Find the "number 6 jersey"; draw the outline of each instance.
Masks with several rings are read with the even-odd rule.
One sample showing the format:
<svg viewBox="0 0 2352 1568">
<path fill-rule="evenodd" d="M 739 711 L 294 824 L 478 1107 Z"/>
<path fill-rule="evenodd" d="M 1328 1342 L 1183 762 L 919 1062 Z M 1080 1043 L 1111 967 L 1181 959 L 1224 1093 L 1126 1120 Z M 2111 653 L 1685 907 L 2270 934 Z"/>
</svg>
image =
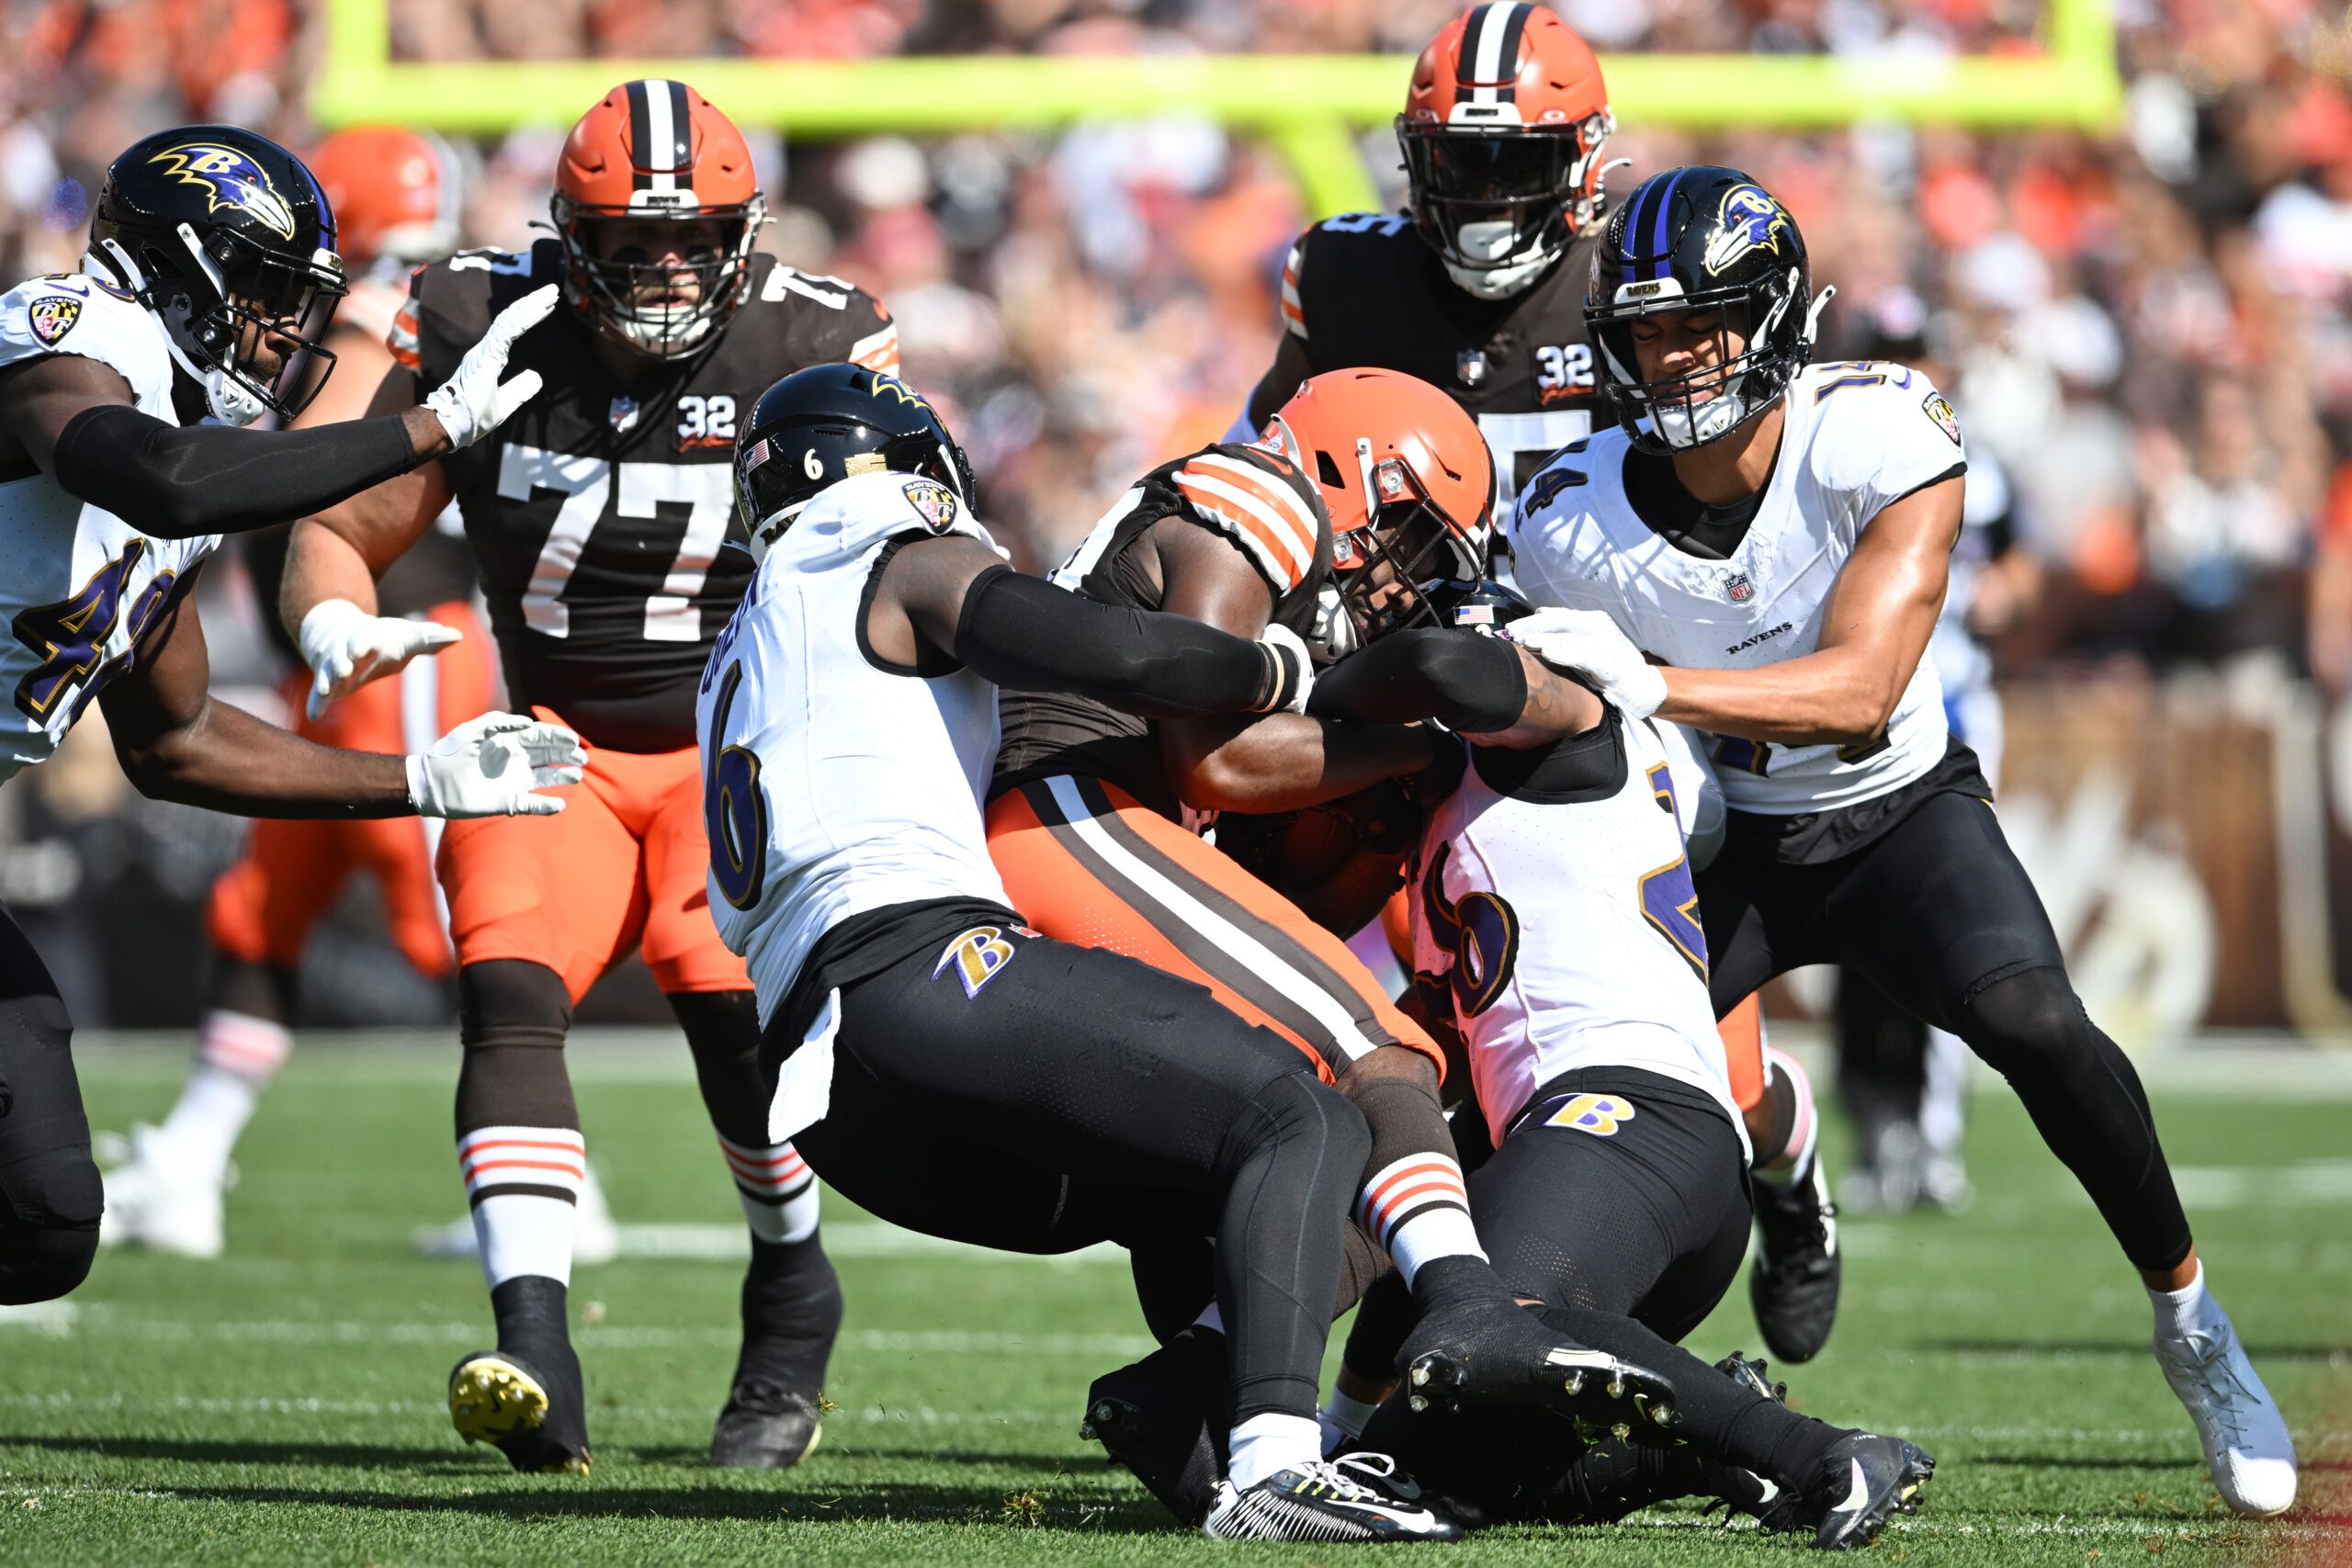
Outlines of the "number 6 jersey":
<svg viewBox="0 0 2352 1568">
<path fill-rule="evenodd" d="M 811 365 L 847 360 L 895 375 L 898 331 L 879 301 L 840 279 L 804 275 L 763 254 L 752 258 L 745 302 L 707 351 L 668 366 L 648 359 L 644 375 L 624 382 L 604 366 L 594 329 L 568 307 L 519 340 L 508 371 L 539 370 L 546 389 L 489 438 L 441 459 L 475 552 L 512 701 L 553 709 L 594 745 L 639 753 L 692 748 L 695 694 L 710 646 L 752 575 L 748 554 L 720 548 L 734 513 L 730 461 L 737 425 L 773 380 Z M 389 338 L 394 356 L 416 375 L 419 395 L 441 384 L 504 306 L 566 273 L 560 243 L 547 239 L 524 253 L 467 252 L 418 271 Z"/>
<path fill-rule="evenodd" d="M 220 543 L 217 535 L 175 539 L 151 538 L 116 514 L 75 499 L 28 461 L 12 472 L 0 472 L 0 615 L 12 633 L 0 647 L 0 678 L 11 700 L 5 745 L 0 745 L 0 781 L 47 759 L 103 686 L 130 668 L 138 638 L 180 580 Z M 173 366 L 162 326 L 140 306 L 90 276 L 54 275 L 28 280 L 0 297 L 0 368 L 53 354 L 75 355 L 108 366 L 127 380 L 139 411 L 170 424 L 179 423 L 172 403 Z"/>
<path fill-rule="evenodd" d="M 1475 747 L 1460 784 L 1428 822 L 1408 890 L 1417 987 L 1438 1017 L 1452 1016 L 1467 1043 L 1478 1100 L 1498 1147 L 1514 1117 L 1542 1086 L 1576 1067 L 1638 1067 L 1690 1085 L 1715 1099 L 1736 1128 L 1742 1126 L 1706 987 L 1707 954 L 1668 750 L 1647 723 L 1628 721 L 1611 706 L 1596 730 L 1540 750 Z"/>
</svg>

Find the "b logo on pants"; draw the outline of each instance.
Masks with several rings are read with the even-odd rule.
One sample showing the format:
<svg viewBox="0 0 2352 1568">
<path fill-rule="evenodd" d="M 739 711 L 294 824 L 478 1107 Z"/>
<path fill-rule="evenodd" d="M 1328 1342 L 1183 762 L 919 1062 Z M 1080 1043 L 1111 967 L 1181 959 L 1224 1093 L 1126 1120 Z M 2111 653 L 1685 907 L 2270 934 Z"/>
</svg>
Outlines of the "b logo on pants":
<svg viewBox="0 0 2352 1568">
<path fill-rule="evenodd" d="M 961 933 L 949 943 L 933 970 L 932 978 L 937 978 L 953 965 L 968 998 L 974 998 L 1017 953 L 1017 949 L 1005 939 L 1004 928 L 990 925 L 977 927 Z"/>
<path fill-rule="evenodd" d="M 1614 1136 L 1623 1122 L 1634 1120 L 1637 1113 L 1632 1103 L 1619 1097 L 1602 1094 L 1579 1094 L 1565 1099 L 1544 1122 L 1544 1125 L 1568 1128 L 1603 1137 Z"/>
</svg>

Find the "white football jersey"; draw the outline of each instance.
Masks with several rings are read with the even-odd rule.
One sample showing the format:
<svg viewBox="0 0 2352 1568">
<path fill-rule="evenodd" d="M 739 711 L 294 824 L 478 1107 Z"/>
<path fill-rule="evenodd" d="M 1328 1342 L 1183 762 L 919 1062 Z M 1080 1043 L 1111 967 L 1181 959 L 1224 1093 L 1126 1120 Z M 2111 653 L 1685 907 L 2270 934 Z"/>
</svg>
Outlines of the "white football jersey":
<svg viewBox="0 0 2352 1568">
<path fill-rule="evenodd" d="M 1622 478 L 1629 437 L 1614 426 L 1564 452 L 1523 489 L 1511 528 L 1517 586 L 1535 604 L 1604 610 L 1645 652 L 1673 667 L 1751 670 L 1816 650 L 1823 603 L 1863 530 L 1881 509 L 1940 478 L 1965 470 L 1965 446 L 1949 402 L 1917 371 L 1887 362 L 1835 362 L 1807 367 L 1789 386 L 1780 456 L 1758 512 L 1737 550 L 1724 561 L 1685 553 L 1651 529 L 1629 504 Z M 1730 809 L 1788 816 L 1842 807 L 1886 794 L 1924 775 L 1946 754 L 1948 730 L 1934 662 L 1921 658 L 1881 740 L 1861 746 L 1783 746 L 1718 735 L 1713 753 Z"/>
<path fill-rule="evenodd" d="M 0 683 L 11 700 L 0 730 L 0 781 L 47 759 L 99 690 L 132 666 L 133 647 L 180 577 L 220 545 L 217 535 L 184 539 L 153 539 L 110 512 L 77 501 L 45 475 L 34 470 L 0 482 L 0 622 L 15 634 L 0 641 Z M 141 412 L 176 425 L 171 397 L 174 369 L 163 327 L 146 310 L 107 283 L 86 275 L 52 275 L 28 280 L 0 296 L 0 367 L 53 354 L 75 355 L 107 365 L 126 378 Z"/>
<path fill-rule="evenodd" d="M 1431 817 L 1420 847 L 1410 899 L 1415 972 L 1444 978 L 1457 1024 L 1468 1043 L 1473 1079 L 1492 1135 L 1499 1144 L 1512 1118 L 1544 1084 L 1577 1067 L 1634 1067 L 1691 1085 L 1718 1101 L 1746 1141 L 1706 985 L 1707 955 L 1669 754 L 1652 728 L 1609 710 L 1623 772 L 1604 793 L 1545 794 L 1527 784 L 1508 795 L 1482 776 L 1476 751 L 1458 789 Z"/>
<path fill-rule="evenodd" d="M 933 676 L 879 666 L 863 637 L 867 586 L 885 550 L 897 540 L 957 532 L 994 544 L 947 487 L 920 476 L 879 471 L 843 479 L 820 493 L 770 547 L 741 603 L 716 643 L 696 699 L 710 846 L 709 906 L 725 945 L 747 958 L 763 1026 L 791 988 L 809 953 L 829 929 L 851 915 L 899 903 L 954 897 L 1008 902 L 985 842 L 984 803 L 999 742 L 997 687 L 962 667 Z"/>
</svg>

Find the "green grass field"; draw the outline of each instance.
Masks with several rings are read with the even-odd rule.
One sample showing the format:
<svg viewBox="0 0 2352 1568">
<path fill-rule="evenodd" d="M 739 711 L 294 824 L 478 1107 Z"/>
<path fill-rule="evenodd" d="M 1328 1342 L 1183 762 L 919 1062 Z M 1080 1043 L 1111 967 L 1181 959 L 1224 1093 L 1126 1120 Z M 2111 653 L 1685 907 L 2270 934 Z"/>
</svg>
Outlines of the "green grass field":
<svg viewBox="0 0 2352 1568">
<path fill-rule="evenodd" d="M 71 1303 L 0 1317 L 0 1563 L 419 1562 L 1157 1562 L 1247 1556 L 1183 1535 L 1073 1431 L 1088 1380 L 1146 1348 L 1120 1258 L 1003 1259 L 915 1239 L 833 1204 L 827 1224 L 851 1306 L 828 1391 L 840 1404 L 816 1458 L 782 1476 L 711 1472 L 701 1459 L 731 1363 L 737 1267 L 721 1256 L 736 1209 L 687 1076 L 684 1053 L 585 1045 L 574 1056 L 589 1142 L 630 1238 L 701 1257 L 629 1258 L 579 1273 L 572 1293 L 597 1456 L 592 1479 L 524 1478 L 450 1436 L 439 1392 L 454 1358 L 489 1337 L 475 1269 L 416 1257 L 412 1231 L 458 1212 L 447 1114 L 454 1050 L 318 1048 L 296 1056 L 242 1148 L 226 1260 L 209 1265 L 110 1253 Z M 1942 1461 L 1925 1513 L 1896 1525 L 1876 1550 L 1905 1563 L 2352 1560 L 2352 1514 L 2342 1502 L 2260 1528 L 2222 1515 L 2185 1421 L 2146 1351 L 2146 1303 L 2093 1213 L 2004 1094 L 1979 1095 L 1971 1152 L 1981 1197 L 1964 1217 L 1849 1223 L 1845 1314 L 1826 1356 L 1791 1379 L 1802 1407 L 1914 1437 Z M 2352 1394 L 2350 1075 L 2338 1068 L 2322 1089 L 2160 1088 L 2155 1099 L 2217 1287 L 2298 1431 L 2308 1497 L 2344 1478 Z M 1501 1530 L 1444 1551 L 1462 1563 L 1753 1562 L 1796 1547 L 1669 1509 L 1608 1531 Z M 178 1055 L 94 1047 L 82 1059 L 95 1124 L 118 1128 L 166 1109 L 183 1066 Z M 1740 1285 L 1692 1343 L 1705 1356 L 1758 1347 Z M 1345 1555 L 1327 1548 L 1265 1550 L 1302 1562 Z"/>
</svg>

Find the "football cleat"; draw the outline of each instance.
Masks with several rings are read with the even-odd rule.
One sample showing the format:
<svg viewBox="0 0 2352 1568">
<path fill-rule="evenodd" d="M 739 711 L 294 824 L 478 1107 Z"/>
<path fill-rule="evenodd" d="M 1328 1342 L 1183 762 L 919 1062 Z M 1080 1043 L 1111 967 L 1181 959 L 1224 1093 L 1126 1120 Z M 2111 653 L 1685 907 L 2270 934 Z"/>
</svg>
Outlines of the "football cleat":
<svg viewBox="0 0 2352 1568">
<path fill-rule="evenodd" d="M 815 1239 L 789 1246 L 755 1243 L 741 1295 L 743 1339 L 728 1402 L 719 1416 L 709 1451 L 712 1465 L 728 1468 L 788 1469 L 814 1451 L 821 1437 L 821 1384 L 843 1313 L 838 1276 Z"/>
<path fill-rule="evenodd" d="M 1858 1431 L 1839 1440 L 1824 1454 L 1815 1481 L 1802 1493 L 1784 1493 L 1759 1515 L 1759 1529 L 1766 1534 L 1812 1529 L 1816 1550 L 1848 1550 L 1866 1546 L 1875 1540 L 1895 1514 L 1917 1512 L 1936 1461 L 1914 1443 Z"/>
<path fill-rule="evenodd" d="M 1224 1335 L 1195 1327 L 1182 1331 L 1144 1359 L 1097 1379 L 1091 1387 L 1080 1437 L 1100 1442 L 1111 1460 L 1130 1471 L 1183 1525 L 1202 1526 L 1216 1504 L 1226 1471 L 1225 1434 L 1230 1424 L 1223 1408 L 1228 1378 Z"/>
<path fill-rule="evenodd" d="M 1841 1260 L 1837 1243 L 1836 1210 L 1829 1201 L 1822 1163 L 1816 1156 L 1807 1175 L 1786 1185 L 1760 1179 L 1754 1181 L 1757 1253 L 1749 1277 L 1751 1302 L 1760 1330 L 1771 1352 L 1785 1361 L 1802 1363 L 1820 1352 L 1835 1324 L 1841 1281 Z"/>
<path fill-rule="evenodd" d="M 2185 1337 L 2156 1336 L 2153 1348 L 2168 1383 L 2188 1411 L 2197 1428 L 2212 1479 L 2224 1502 L 2236 1515 L 2265 1518 L 2283 1512 L 2293 1504 L 2297 1489 L 2297 1461 L 2291 1437 L 2279 1410 L 2245 1353 L 2227 1315 L 2214 1303 L 2200 1328 Z"/>
<path fill-rule="evenodd" d="M 1480 1302 L 1422 1316 L 1399 1355 L 1409 1410 L 1498 1406 L 1544 1409 L 1618 1437 L 1670 1427 L 1676 1420 L 1670 1382 L 1654 1371 L 1568 1340 L 1522 1307 Z"/>
<path fill-rule="evenodd" d="M 200 1179 L 178 1166 L 171 1145 L 155 1126 L 135 1125 L 127 1141 L 109 1136 L 106 1145 L 120 1149 L 123 1161 L 104 1173 L 105 1207 L 99 1236 L 101 1246 L 132 1245 L 160 1253 L 201 1259 L 218 1258 L 223 1251 L 223 1190 L 233 1182 L 233 1169 L 221 1183 Z"/>
<path fill-rule="evenodd" d="M 1385 1454 L 1351 1453 L 1335 1459 L 1286 1468 L 1243 1491 L 1222 1480 L 1203 1529 L 1211 1539 L 1317 1542 L 1389 1542 L 1460 1540 L 1465 1531 L 1448 1513 L 1431 1504 Z"/>
<path fill-rule="evenodd" d="M 505 1350 L 469 1353 L 454 1367 L 448 1383 L 448 1407 L 454 1429 L 469 1443 L 489 1442 L 503 1452 L 516 1471 L 527 1472 L 588 1474 L 591 1468 L 576 1359 L 571 1358 L 568 1386 L 541 1371 L 537 1365 Z"/>
<path fill-rule="evenodd" d="M 819 1447 L 822 1430 L 819 1405 L 814 1400 L 758 1378 L 738 1379 L 718 1418 L 711 1444 L 710 1461 L 716 1467 L 787 1469 L 808 1458 Z"/>
<path fill-rule="evenodd" d="M 575 1266 L 596 1266 L 613 1261 L 621 1251 L 618 1229 L 597 1177 L 594 1162 L 585 1164 L 585 1178 L 577 1196 L 571 1259 Z M 442 1224 L 419 1227 L 413 1237 L 418 1252 L 428 1258 L 478 1258 L 479 1239 L 469 1213 Z"/>
</svg>

